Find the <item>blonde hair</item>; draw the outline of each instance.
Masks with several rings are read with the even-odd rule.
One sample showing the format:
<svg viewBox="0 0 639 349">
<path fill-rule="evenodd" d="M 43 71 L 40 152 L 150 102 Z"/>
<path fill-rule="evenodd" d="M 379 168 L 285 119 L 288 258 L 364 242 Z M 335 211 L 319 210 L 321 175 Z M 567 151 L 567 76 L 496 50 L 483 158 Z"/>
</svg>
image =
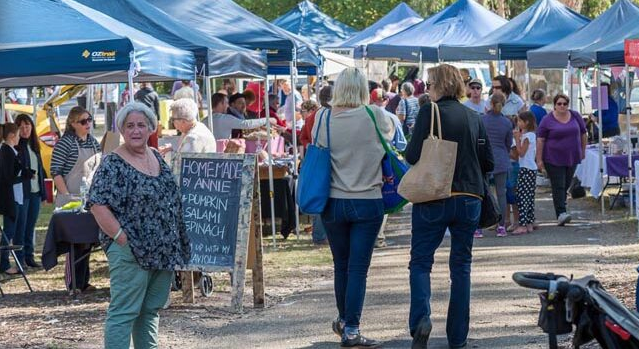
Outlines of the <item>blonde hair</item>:
<svg viewBox="0 0 639 349">
<path fill-rule="evenodd" d="M 501 113 L 502 110 L 506 101 L 505 95 L 500 92 L 496 91 L 495 91 L 492 96 L 490 100 L 491 105 L 492 107 L 492 111 L 495 113 Z"/>
<path fill-rule="evenodd" d="M 459 99 L 465 96 L 465 85 L 458 69 L 452 65 L 446 64 L 441 64 L 439 65 L 428 69 L 428 77 L 430 84 L 430 91 L 434 91 L 439 98 L 444 97 L 452 97 Z"/>
<path fill-rule="evenodd" d="M 350 67 L 343 70 L 339 75 L 335 83 L 333 91 L 333 96 L 331 105 L 334 107 L 349 107 L 354 108 L 369 104 L 368 82 L 366 78 L 359 68 Z"/>
</svg>

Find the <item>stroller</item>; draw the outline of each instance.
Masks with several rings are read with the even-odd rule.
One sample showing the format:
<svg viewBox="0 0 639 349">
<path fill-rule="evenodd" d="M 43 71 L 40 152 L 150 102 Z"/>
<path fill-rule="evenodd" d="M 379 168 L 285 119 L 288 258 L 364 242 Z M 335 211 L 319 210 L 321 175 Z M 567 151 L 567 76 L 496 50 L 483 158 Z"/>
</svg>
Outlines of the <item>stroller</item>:
<svg viewBox="0 0 639 349">
<path fill-rule="evenodd" d="M 604 290 L 599 281 L 592 276 L 587 276 L 580 279 L 569 279 L 561 275 L 526 272 L 517 272 L 512 275 L 514 281 L 522 287 L 543 290 L 540 294 L 541 307 L 538 324 L 549 337 L 549 348 L 554 349 L 558 348 L 557 335 L 571 333 L 575 325 L 575 332 L 572 343 L 575 349 L 596 339 L 603 349 L 639 349 L 639 314 L 626 308 L 620 301 Z"/>
</svg>

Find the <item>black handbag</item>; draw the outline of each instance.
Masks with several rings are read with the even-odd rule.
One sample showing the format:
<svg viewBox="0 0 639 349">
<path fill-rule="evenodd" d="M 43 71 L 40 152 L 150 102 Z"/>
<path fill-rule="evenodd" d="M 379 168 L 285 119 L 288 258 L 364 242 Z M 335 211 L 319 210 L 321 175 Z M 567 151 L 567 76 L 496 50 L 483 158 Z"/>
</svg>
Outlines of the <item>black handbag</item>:
<svg viewBox="0 0 639 349">
<path fill-rule="evenodd" d="M 479 228 L 488 228 L 497 224 L 501 219 L 501 214 L 497 204 L 496 200 L 490 191 L 489 186 L 486 180 L 484 178 L 484 192 L 483 199 L 481 205 L 481 211 L 479 223 Z"/>
</svg>

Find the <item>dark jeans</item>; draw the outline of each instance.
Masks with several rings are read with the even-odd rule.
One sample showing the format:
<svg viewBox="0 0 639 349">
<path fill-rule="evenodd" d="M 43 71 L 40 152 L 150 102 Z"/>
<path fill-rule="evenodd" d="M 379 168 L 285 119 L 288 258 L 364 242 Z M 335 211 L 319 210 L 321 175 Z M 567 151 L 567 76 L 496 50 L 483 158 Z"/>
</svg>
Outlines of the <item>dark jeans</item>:
<svg viewBox="0 0 639 349">
<path fill-rule="evenodd" d="M 24 205 L 20 205 L 14 202 L 16 216 L 14 220 L 7 216 L 3 216 L 3 225 L 4 235 L 0 242 L 0 246 L 6 246 L 10 240 L 13 245 L 23 245 L 25 236 L 26 211 Z M 0 256 L 0 271 L 4 271 L 10 268 L 9 255 L 9 251 L 3 251 Z M 15 251 L 17 257 L 21 264 L 24 264 L 24 253 L 22 249 L 18 251 Z"/>
<path fill-rule="evenodd" d="M 25 234 L 24 247 L 24 255 L 26 260 L 34 260 L 35 232 L 35 227 L 38 217 L 40 211 L 41 199 L 40 193 L 32 193 L 25 197 L 24 203 L 26 214 Z"/>
<path fill-rule="evenodd" d="M 108 131 L 113 131 L 114 129 L 114 119 L 116 115 L 117 109 L 117 104 L 113 102 L 109 102 L 106 104 L 105 117 L 105 129 Z"/>
<path fill-rule="evenodd" d="M 575 172 L 576 166 L 556 166 L 545 162 L 545 168 L 551 183 L 553 202 L 556 215 L 557 218 L 563 213 L 567 212 L 566 208 L 567 192 Z"/>
<path fill-rule="evenodd" d="M 478 225 L 481 209 L 481 199 L 469 196 L 453 196 L 453 197 L 428 203 L 414 205 L 412 213 L 412 230 L 410 270 L 411 303 L 410 307 L 409 326 L 412 335 L 422 318 L 431 316 L 430 300 L 431 294 L 430 276 L 434 259 L 434 254 L 444 238 L 446 228 L 449 228 L 451 235 L 451 245 L 449 261 L 451 288 L 446 327 L 448 341 L 450 346 L 460 346 L 466 343 L 469 330 L 470 296 L 470 277 L 472 257 L 473 235 Z"/>
<path fill-rule="evenodd" d="M 337 306 L 340 319 L 345 320 L 346 330 L 355 329 L 359 327 L 366 289 L 367 274 L 370 264 L 375 241 L 383 219 L 383 199 L 336 199 L 330 198 L 322 216 L 333 257 L 334 265 L 334 287 Z"/>
<path fill-rule="evenodd" d="M 502 215 L 501 219 L 498 223 L 499 226 L 504 226 L 507 217 L 509 217 L 508 205 L 507 196 L 507 186 L 508 172 L 505 172 L 497 174 L 493 174 L 493 178 L 496 195 L 500 211 Z"/>
</svg>

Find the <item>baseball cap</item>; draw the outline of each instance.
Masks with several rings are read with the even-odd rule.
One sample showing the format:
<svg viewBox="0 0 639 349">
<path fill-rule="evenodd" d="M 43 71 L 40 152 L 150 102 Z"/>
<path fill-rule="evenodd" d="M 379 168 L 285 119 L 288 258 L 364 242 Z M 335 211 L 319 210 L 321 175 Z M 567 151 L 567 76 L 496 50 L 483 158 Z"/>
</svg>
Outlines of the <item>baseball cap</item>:
<svg viewBox="0 0 639 349">
<path fill-rule="evenodd" d="M 382 88 L 376 88 L 371 91 L 370 99 L 371 103 L 379 102 L 383 101 L 387 97 Z"/>
<path fill-rule="evenodd" d="M 472 79 L 468 84 L 468 86 L 475 84 L 477 84 L 481 86 L 483 86 L 483 84 L 481 80 L 474 78 L 476 79 Z"/>
</svg>

